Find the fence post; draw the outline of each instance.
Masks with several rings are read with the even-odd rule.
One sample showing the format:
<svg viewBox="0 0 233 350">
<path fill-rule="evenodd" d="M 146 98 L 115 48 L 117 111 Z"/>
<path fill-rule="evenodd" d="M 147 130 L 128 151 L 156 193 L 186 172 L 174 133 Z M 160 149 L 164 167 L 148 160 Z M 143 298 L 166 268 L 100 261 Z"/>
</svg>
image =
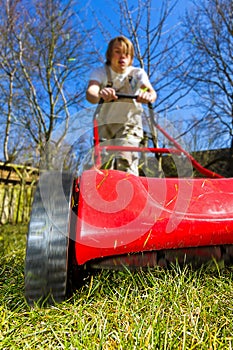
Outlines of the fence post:
<svg viewBox="0 0 233 350">
<path fill-rule="evenodd" d="M 11 223 L 9 224 L 24 223 L 29 221 L 30 210 L 31 206 L 36 182 L 37 182 L 39 174 L 39 169 L 28 166 L 12 164 L 5 164 L 0 162 L 0 201 L 1 205 L 0 210 L 0 224 Z"/>
</svg>

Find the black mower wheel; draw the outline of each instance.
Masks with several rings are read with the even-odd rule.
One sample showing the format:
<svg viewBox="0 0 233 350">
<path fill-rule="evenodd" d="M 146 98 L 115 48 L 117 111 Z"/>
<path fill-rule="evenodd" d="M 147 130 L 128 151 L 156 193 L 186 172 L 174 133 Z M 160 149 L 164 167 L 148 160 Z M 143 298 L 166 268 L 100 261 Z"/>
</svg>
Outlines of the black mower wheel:
<svg viewBox="0 0 233 350">
<path fill-rule="evenodd" d="M 27 243 L 25 267 L 25 294 L 28 304 L 32 306 L 35 302 L 44 303 L 61 302 L 65 298 L 67 290 L 68 272 L 68 254 L 70 230 L 71 210 L 71 200 L 73 183 L 73 179 L 72 175 L 68 173 L 52 172 L 46 172 L 41 175 L 35 192 L 27 238 Z"/>
</svg>

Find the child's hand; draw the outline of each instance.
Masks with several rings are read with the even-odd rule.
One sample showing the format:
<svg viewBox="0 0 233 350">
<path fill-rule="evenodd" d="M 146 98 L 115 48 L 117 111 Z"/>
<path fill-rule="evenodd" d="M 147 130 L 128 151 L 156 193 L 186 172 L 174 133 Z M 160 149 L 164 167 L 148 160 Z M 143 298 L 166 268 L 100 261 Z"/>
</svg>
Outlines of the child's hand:
<svg viewBox="0 0 233 350">
<path fill-rule="evenodd" d="M 153 99 L 152 94 L 144 89 L 141 89 L 137 98 L 137 102 L 143 103 L 147 104 L 153 102 Z"/>
<path fill-rule="evenodd" d="M 110 102 L 110 101 L 118 99 L 118 96 L 117 98 L 116 93 L 114 89 L 113 88 L 109 88 L 108 87 L 101 89 L 99 92 L 99 97 L 101 98 L 105 101 Z"/>
</svg>

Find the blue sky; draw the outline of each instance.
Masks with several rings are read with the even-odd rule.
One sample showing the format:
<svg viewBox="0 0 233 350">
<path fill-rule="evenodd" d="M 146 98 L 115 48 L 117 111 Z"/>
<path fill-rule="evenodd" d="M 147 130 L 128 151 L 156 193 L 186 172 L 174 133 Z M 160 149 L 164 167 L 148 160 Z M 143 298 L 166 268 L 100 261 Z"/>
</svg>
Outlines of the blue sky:
<svg viewBox="0 0 233 350">
<path fill-rule="evenodd" d="M 92 8 L 98 12 L 98 13 L 102 13 L 103 15 L 112 19 L 114 24 L 114 20 L 115 14 L 112 10 L 118 6 L 111 1 L 97 0 L 90 0 L 86 3 L 88 4 L 88 8 Z M 175 9 L 173 12 L 170 17 L 170 23 L 171 25 L 175 24 L 178 20 L 179 16 L 183 15 L 186 9 L 188 9 L 191 5 L 191 4 L 190 0 L 178 0 L 176 7 L 175 5 Z M 153 7 L 158 8 L 158 11 L 164 2 L 162 1 L 164 0 L 153 0 L 152 3 Z M 137 1 L 130 1 L 130 0 L 127 2 L 132 3 L 133 3 L 135 7 L 137 3 Z"/>
<path fill-rule="evenodd" d="M 93 13 L 95 13 L 97 18 L 102 22 L 100 23 L 104 25 L 106 37 L 109 33 L 113 34 L 110 36 L 113 37 L 119 34 L 119 32 L 116 32 L 113 27 L 115 26 L 119 26 L 119 17 L 116 13 L 119 7 L 118 4 L 110 0 L 105 1 L 103 0 L 88 0 L 86 4 L 83 7 L 83 12 L 79 12 L 79 16 L 88 16 L 88 26 L 96 26 L 97 22 L 95 18 Z M 186 9 L 188 9 L 191 5 L 191 0 L 177 0 L 177 3 L 173 12 L 169 15 L 169 19 L 165 25 L 169 28 L 174 28 L 174 35 L 175 33 L 175 27 L 173 27 L 179 23 L 179 17 L 183 15 Z M 103 40 L 103 35 L 95 35 L 96 41 L 95 43 L 100 52 L 104 54 L 106 48 L 106 44 Z M 152 7 L 156 10 L 152 13 L 154 17 L 157 12 L 159 17 L 160 10 L 165 1 L 161 0 L 152 0 Z M 137 6 L 138 0 L 128 0 L 129 7 L 133 5 L 134 9 Z M 174 3 L 176 0 L 171 0 L 170 2 Z M 111 21 L 112 25 L 109 23 Z"/>
</svg>

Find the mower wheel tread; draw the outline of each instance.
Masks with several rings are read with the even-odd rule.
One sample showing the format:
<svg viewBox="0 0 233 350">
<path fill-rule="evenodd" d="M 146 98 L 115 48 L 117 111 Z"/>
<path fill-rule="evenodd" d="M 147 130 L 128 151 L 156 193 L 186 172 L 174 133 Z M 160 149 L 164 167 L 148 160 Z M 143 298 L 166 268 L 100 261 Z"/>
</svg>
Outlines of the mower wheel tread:
<svg viewBox="0 0 233 350">
<path fill-rule="evenodd" d="M 71 198 L 72 184 L 72 178 L 71 174 L 63 174 L 54 172 L 42 174 L 42 185 L 38 185 L 35 193 L 30 222 L 27 239 L 27 244 L 25 268 L 25 295 L 30 306 L 36 302 L 51 301 L 59 302 L 65 299 L 67 285 L 68 263 L 68 255 L 70 216 L 70 199 L 64 206 L 64 193 L 66 198 Z M 62 177 L 62 189 L 61 186 L 61 175 Z"/>
</svg>

